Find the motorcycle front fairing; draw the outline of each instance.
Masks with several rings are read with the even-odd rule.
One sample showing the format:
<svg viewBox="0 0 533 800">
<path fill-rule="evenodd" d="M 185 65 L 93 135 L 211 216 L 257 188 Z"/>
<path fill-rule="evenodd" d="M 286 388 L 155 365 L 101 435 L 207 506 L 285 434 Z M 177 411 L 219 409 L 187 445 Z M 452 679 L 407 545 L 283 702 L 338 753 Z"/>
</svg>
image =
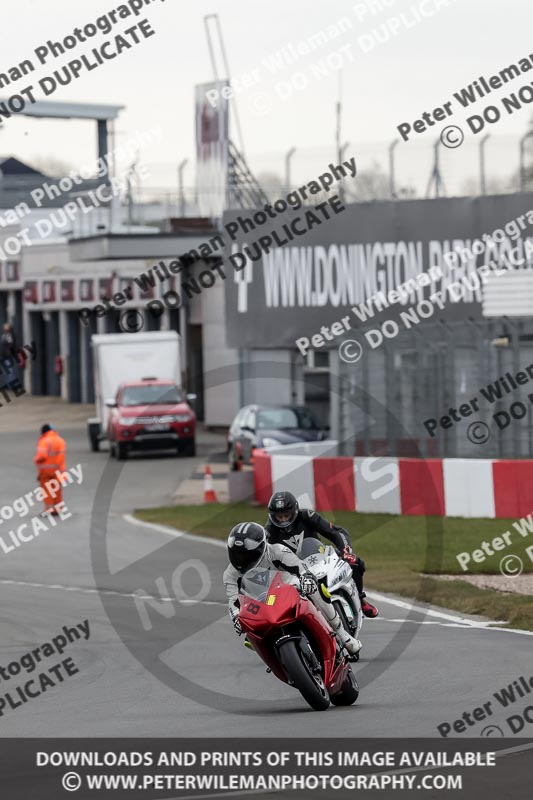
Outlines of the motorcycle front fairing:
<svg viewBox="0 0 533 800">
<path fill-rule="evenodd" d="M 330 592 L 335 591 L 348 581 L 352 580 L 352 572 L 350 567 L 343 559 L 339 557 L 335 548 L 330 545 L 325 545 L 317 539 L 310 538 L 303 541 L 298 554 L 306 564 L 312 573 L 318 578 L 325 578 L 327 583 L 327 587 Z"/>
<path fill-rule="evenodd" d="M 317 652 L 324 667 L 324 680 L 327 686 L 332 679 L 335 670 L 336 642 L 324 618 L 317 610 L 311 601 L 301 597 L 295 585 L 295 578 L 287 573 L 266 569 L 249 571 L 241 587 L 239 620 L 255 650 L 280 680 L 288 683 L 287 676 L 278 656 L 278 643 L 289 638 L 301 640 L 303 633 Z"/>
<path fill-rule="evenodd" d="M 309 538 L 304 540 L 298 554 L 317 579 L 324 581 L 329 592 L 332 596 L 332 600 L 342 603 L 345 615 L 354 622 L 355 629 L 351 632 L 358 638 L 362 627 L 363 617 L 357 592 L 350 565 L 339 556 L 335 548 L 330 545 L 324 545 L 319 539 Z"/>
</svg>

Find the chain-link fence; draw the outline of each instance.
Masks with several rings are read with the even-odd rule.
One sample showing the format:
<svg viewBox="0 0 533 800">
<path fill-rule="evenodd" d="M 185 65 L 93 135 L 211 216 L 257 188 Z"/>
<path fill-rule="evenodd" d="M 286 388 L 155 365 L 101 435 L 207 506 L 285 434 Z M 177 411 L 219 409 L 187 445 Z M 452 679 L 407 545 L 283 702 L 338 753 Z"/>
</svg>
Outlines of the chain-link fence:
<svg viewBox="0 0 533 800">
<path fill-rule="evenodd" d="M 412 457 L 533 458 L 533 318 L 500 318 L 493 320 L 470 320 L 463 322 L 425 324 L 402 332 L 374 349 L 366 347 L 360 360 L 352 365 L 338 359 L 339 401 L 339 439 L 358 455 L 384 455 Z M 357 390 L 361 390 L 367 405 L 351 401 Z M 364 342 L 364 330 L 356 335 Z"/>
<path fill-rule="evenodd" d="M 348 202 L 394 199 L 398 200 L 439 196 L 446 197 L 474 196 L 480 194 L 503 194 L 533 190 L 533 151 L 530 138 L 522 150 L 520 135 L 491 135 L 487 138 L 467 135 L 461 147 L 450 150 L 440 143 L 438 136 L 417 141 L 402 142 L 392 130 L 389 141 L 359 142 L 355 136 L 343 147 L 341 159 L 334 143 L 321 146 L 301 146 L 282 151 L 264 151 L 247 153 L 248 166 L 271 202 L 307 183 L 328 169 L 328 165 L 354 157 L 357 165 L 356 179 L 344 181 L 340 188 Z M 135 219 L 141 223 L 172 216 L 196 216 L 200 214 L 197 193 L 191 167 L 184 186 L 178 186 L 175 166 L 152 161 L 145 165 L 151 182 L 132 185 L 131 192 Z M 221 187 L 213 184 L 212 193 L 220 195 Z M 309 203 L 321 202 L 319 197 L 310 196 Z"/>
</svg>

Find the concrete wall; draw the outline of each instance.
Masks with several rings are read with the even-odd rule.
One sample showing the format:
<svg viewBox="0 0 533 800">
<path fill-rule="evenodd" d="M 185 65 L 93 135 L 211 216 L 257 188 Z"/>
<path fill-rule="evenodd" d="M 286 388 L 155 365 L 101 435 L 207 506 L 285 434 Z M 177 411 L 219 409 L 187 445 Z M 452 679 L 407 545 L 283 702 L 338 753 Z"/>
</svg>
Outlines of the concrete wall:
<svg viewBox="0 0 533 800">
<path fill-rule="evenodd" d="M 222 280 L 218 280 L 213 286 L 204 290 L 200 296 L 202 313 L 201 314 L 203 345 L 204 387 L 205 391 L 204 400 L 205 422 L 209 426 L 229 425 L 241 406 L 239 388 L 239 352 L 235 349 L 228 348 L 225 343 L 225 306 L 224 285 Z"/>
<path fill-rule="evenodd" d="M 527 518 L 526 528 L 530 531 L 533 502 L 533 460 L 429 459 L 378 457 L 330 457 L 326 455 L 296 455 L 288 448 L 274 448 L 254 452 L 254 480 L 256 500 L 265 505 L 274 491 L 287 490 L 293 492 L 302 505 L 308 505 L 319 511 L 344 510 L 374 513 L 460 517 L 467 518 Z"/>
<path fill-rule="evenodd" d="M 292 395 L 292 363 L 290 350 L 256 350 L 252 351 L 245 351 L 243 375 L 244 379 L 243 384 L 244 404 L 258 403 L 263 404 L 291 404 L 297 400 Z"/>
</svg>

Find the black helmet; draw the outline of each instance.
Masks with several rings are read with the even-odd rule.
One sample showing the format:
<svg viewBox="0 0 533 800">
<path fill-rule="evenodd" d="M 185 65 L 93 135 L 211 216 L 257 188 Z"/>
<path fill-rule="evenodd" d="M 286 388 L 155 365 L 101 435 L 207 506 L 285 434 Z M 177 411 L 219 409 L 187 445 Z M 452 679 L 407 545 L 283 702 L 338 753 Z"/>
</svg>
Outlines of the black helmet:
<svg viewBox="0 0 533 800">
<path fill-rule="evenodd" d="M 282 528 L 289 528 L 295 521 L 299 511 L 298 503 L 295 496 L 291 493 L 287 491 L 277 492 L 271 496 L 268 506 L 269 519 L 273 525 Z"/>
<path fill-rule="evenodd" d="M 234 568 L 243 573 L 257 565 L 264 553 L 266 548 L 266 533 L 264 528 L 259 524 L 252 522 L 243 522 L 235 526 L 231 531 L 228 538 L 228 553 L 230 562 Z"/>
</svg>

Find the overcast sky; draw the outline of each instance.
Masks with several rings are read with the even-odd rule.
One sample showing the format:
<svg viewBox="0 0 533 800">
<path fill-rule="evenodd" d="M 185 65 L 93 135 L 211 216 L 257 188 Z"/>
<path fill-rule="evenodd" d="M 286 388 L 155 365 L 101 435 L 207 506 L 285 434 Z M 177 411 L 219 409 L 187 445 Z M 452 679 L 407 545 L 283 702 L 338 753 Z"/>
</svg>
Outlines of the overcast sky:
<svg viewBox="0 0 533 800">
<path fill-rule="evenodd" d="M 329 57 L 333 65 L 343 61 L 343 137 L 351 143 L 349 151 L 357 156 L 359 170 L 375 158 L 385 159 L 387 144 L 398 136 L 396 126 L 414 119 L 452 99 L 453 93 L 481 75 L 488 76 L 532 53 L 533 6 L 530 0 L 446 0 L 425 0 L 425 8 L 435 11 L 434 17 L 415 23 L 423 0 L 381 0 L 382 12 L 362 14 L 371 0 L 249 0 L 156 1 L 143 12 L 157 34 L 69 85 L 59 87 L 52 99 L 125 105 L 118 122 L 119 142 L 136 130 L 160 123 L 164 141 L 141 152 L 151 171 L 150 185 L 174 185 L 177 163 L 188 156 L 191 165 L 185 181 L 192 182 L 194 155 L 194 85 L 213 79 L 204 30 L 203 14 L 219 13 L 232 75 L 237 80 L 256 69 L 254 86 L 235 95 L 247 152 L 254 170 L 272 169 L 282 174 L 284 153 L 293 145 L 298 149 L 293 161 L 294 180 L 312 178 L 317 169 L 334 155 L 335 105 L 338 88 L 338 71 L 331 67 L 329 75 L 316 80 L 312 73 L 315 64 L 350 44 L 343 54 Z M 4 0 L 0 73 L 28 58 L 37 63 L 33 50 L 50 39 L 61 40 L 74 29 L 121 5 L 107 0 Z M 0 132 L 0 154 L 27 159 L 37 156 L 54 156 L 80 166 L 95 152 L 95 136 L 92 123 L 49 121 L 21 118 L 5 123 Z M 526 130 L 533 103 L 487 127 L 493 137 L 486 152 L 492 172 L 516 170 L 518 137 Z M 476 162 L 479 139 L 463 124 L 467 116 L 533 80 L 533 70 L 478 103 L 470 113 L 456 105 L 452 122 L 464 126 L 467 138 L 461 151 L 445 151 L 446 174 L 455 179 Z M 273 75 L 263 60 L 280 48 L 303 41 L 343 19 L 351 20 L 349 30 Z M 418 174 L 442 125 L 398 146 L 397 156 L 401 178 L 407 181 Z M 51 61 L 11 87 L 14 91 L 38 80 L 98 43 L 94 38 L 65 56 Z M 376 42 L 373 31 L 384 38 L 383 24 L 399 18 L 402 11 L 409 28 L 400 20 L 396 36 L 384 43 Z M 279 93 L 287 94 L 295 72 L 309 85 L 282 101 Z M 124 19 L 103 41 L 133 23 Z M 9 86 L 0 91 L 3 99 L 11 93 Z M 234 125 L 231 136 L 238 139 Z"/>
</svg>

